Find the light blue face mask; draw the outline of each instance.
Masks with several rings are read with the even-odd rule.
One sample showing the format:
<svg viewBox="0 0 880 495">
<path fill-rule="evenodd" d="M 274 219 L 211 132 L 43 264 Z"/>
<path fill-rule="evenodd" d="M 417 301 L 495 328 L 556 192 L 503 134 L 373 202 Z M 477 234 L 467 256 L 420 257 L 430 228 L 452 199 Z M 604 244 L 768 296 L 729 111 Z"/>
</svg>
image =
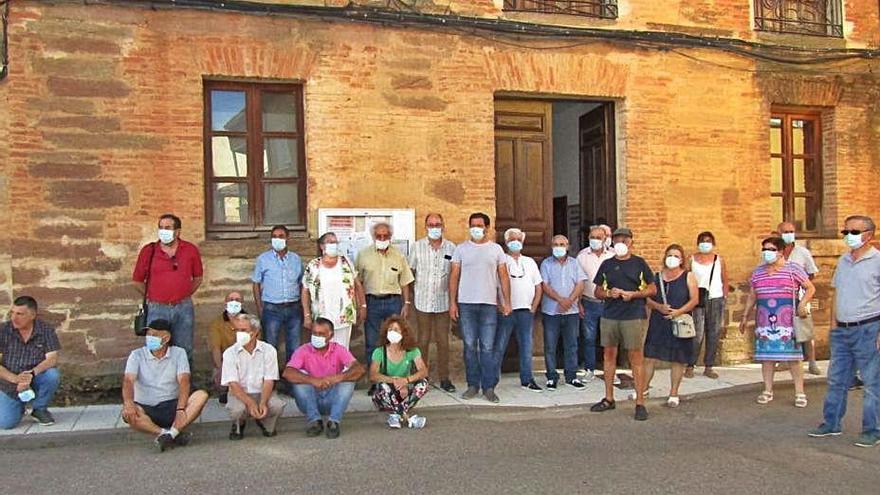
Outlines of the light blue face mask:
<svg viewBox="0 0 880 495">
<path fill-rule="evenodd" d="M 472 227 L 469 229 L 469 233 L 471 237 L 474 241 L 478 241 L 482 239 L 484 236 L 484 229 L 481 227 Z"/>
<path fill-rule="evenodd" d="M 700 242 L 698 245 L 698 249 L 701 253 L 706 254 L 710 253 L 712 251 L 713 247 L 713 243 L 711 242 Z"/>
<path fill-rule="evenodd" d="M 775 262 L 777 260 L 778 252 L 774 251 L 762 251 L 762 255 L 763 259 L 766 264 L 771 264 Z"/>
<path fill-rule="evenodd" d="M 36 396 L 34 391 L 29 388 L 18 393 L 18 397 L 21 402 L 26 403 L 34 400 Z"/>
<path fill-rule="evenodd" d="M 287 248 L 287 243 L 286 239 L 276 238 L 272 238 L 271 241 L 271 245 L 274 251 L 281 251 Z"/>
<path fill-rule="evenodd" d="M 864 243 L 862 240 L 862 234 L 847 234 L 844 239 L 846 244 L 849 248 L 854 250 L 860 248 Z"/>
<path fill-rule="evenodd" d="M 595 251 L 597 251 L 602 250 L 604 246 L 605 248 L 605 244 L 602 240 L 598 239 L 594 239 L 590 238 L 589 241 L 590 248 Z"/>
<path fill-rule="evenodd" d="M 796 237 L 795 233 L 791 232 L 793 233 L 783 233 L 782 232 L 781 237 L 786 244 L 793 244 L 795 241 Z"/>
<path fill-rule="evenodd" d="M 162 346 L 162 337 L 147 335 L 145 338 L 145 345 L 150 352 L 159 350 Z"/>
<path fill-rule="evenodd" d="M 317 349 L 321 349 L 325 347 L 327 341 L 326 337 L 315 335 L 311 335 L 311 345 Z"/>
<path fill-rule="evenodd" d="M 427 229 L 427 235 L 429 239 L 436 240 L 441 238 L 442 236 L 442 228 L 440 227 L 431 227 Z"/>
<path fill-rule="evenodd" d="M 563 246 L 553 246 L 552 249 L 553 256 L 557 258 L 561 258 L 566 256 L 567 254 L 567 248 Z"/>
<path fill-rule="evenodd" d="M 512 240 L 507 243 L 508 250 L 511 252 L 519 252 L 521 251 L 523 247 L 523 243 L 520 241 L 516 240 Z"/>
<path fill-rule="evenodd" d="M 170 229 L 161 229 L 161 227 L 158 231 L 158 237 L 160 241 L 164 244 L 169 244 L 173 242 L 174 238 L 174 230 Z"/>
<path fill-rule="evenodd" d="M 242 308 L 242 302 L 233 300 L 226 303 L 226 311 L 228 315 L 235 315 L 241 312 Z"/>
<path fill-rule="evenodd" d="M 324 255 L 332 257 L 337 257 L 339 253 L 339 247 L 338 243 L 328 243 L 324 245 Z"/>
</svg>

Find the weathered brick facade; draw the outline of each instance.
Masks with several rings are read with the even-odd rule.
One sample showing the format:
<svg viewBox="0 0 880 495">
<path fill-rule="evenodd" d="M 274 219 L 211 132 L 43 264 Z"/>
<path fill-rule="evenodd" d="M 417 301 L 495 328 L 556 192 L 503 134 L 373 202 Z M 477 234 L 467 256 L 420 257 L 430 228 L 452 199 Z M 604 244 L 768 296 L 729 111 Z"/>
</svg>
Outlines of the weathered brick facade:
<svg viewBox="0 0 880 495">
<path fill-rule="evenodd" d="M 880 214 L 875 182 L 880 172 L 880 87 L 866 60 L 809 69 L 766 63 L 712 49 L 657 50 L 610 42 L 497 38 L 461 29 L 398 27 L 296 16 L 270 16 L 179 8 L 150 10 L 136 7 L 20 0 L 12 4 L 9 30 L 10 76 L 0 83 L 0 192 L 6 236 L 0 237 L 0 304 L 8 304 L 13 294 L 31 293 L 43 304 L 44 316 L 57 323 L 64 348 L 62 365 L 77 377 L 115 377 L 135 341 L 128 326 L 138 299 L 129 281 L 138 246 L 153 239 L 157 215 L 170 210 L 183 218 L 183 237 L 199 244 L 206 262 L 205 282 L 197 295 L 197 348 L 204 349 L 205 328 L 223 295 L 231 289 L 248 290 L 253 258 L 268 245 L 266 240 L 206 240 L 205 231 L 203 144 L 203 80 L 209 77 L 304 82 L 309 236 L 315 235 L 318 207 L 415 208 L 418 219 L 431 210 L 445 213 L 453 241 L 464 238 L 466 216 L 475 209 L 495 213 L 493 97 L 506 93 L 617 100 L 620 219 L 637 232 L 636 247 L 656 265 L 663 247 L 673 241 L 692 247 L 697 231 L 714 230 L 736 286 L 729 312 L 739 319 L 745 279 L 758 261 L 757 240 L 771 230 L 768 120 L 771 103 L 826 107 L 824 229 L 831 234 L 849 213 Z M 812 39 L 753 32 L 748 0 L 621 0 L 618 21 L 501 12 L 501 0 L 416 2 L 424 11 L 592 27 L 665 31 L 829 47 L 876 48 L 880 42 L 877 1 L 846 0 L 845 39 Z M 838 240 L 809 240 L 821 266 L 818 321 L 827 332 L 831 299 L 827 283 L 842 245 Z M 723 348 L 727 360 L 747 360 L 747 341 L 731 333 Z M 314 253 L 311 239 L 297 239 L 298 252 Z"/>
</svg>

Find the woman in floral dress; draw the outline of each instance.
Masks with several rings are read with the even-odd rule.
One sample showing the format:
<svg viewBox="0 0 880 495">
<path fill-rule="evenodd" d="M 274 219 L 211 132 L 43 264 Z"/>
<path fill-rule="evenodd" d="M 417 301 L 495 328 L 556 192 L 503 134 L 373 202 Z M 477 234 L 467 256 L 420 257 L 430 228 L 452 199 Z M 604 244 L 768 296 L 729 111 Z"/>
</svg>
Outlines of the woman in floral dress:
<svg viewBox="0 0 880 495">
<path fill-rule="evenodd" d="M 806 407 L 807 399 L 804 390 L 803 370 L 801 364 L 803 357 L 801 345 L 797 341 L 794 329 L 794 320 L 796 316 L 806 317 L 810 301 L 816 289 L 802 268 L 795 263 L 786 260 L 782 254 L 785 244 L 781 238 L 771 237 L 762 241 L 762 256 L 764 263 L 755 270 L 751 277 L 751 289 L 740 326 L 740 332 L 745 333 L 748 319 L 757 305 L 755 336 L 755 361 L 761 362 L 765 390 L 757 398 L 758 404 L 766 404 L 773 400 L 773 385 L 774 367 L 777 362 L 789 362 L 791 373 L 795 386 L 795 407 Z M 796 300 L 800 287 L 805 291 L 802 299 Z"/>
<path fill-rule="evenodd" d="M 321 317 L 329 319 L 335 327 L 333 340 L 348 349 L 353 325 L 362 322 L 366 315 L 366 310 L 357 311 L 365 306 L 365 296 L 352 262 L 346 257 L 340 255 L 337 238 L 331 231 L 322 235 L 318 240 L 318 246 L 322 256 L 310 261 L 304 270 L 302 299 L 304 310 L 304 326 L 309 329 L 314 319 Z"/>
</svg>

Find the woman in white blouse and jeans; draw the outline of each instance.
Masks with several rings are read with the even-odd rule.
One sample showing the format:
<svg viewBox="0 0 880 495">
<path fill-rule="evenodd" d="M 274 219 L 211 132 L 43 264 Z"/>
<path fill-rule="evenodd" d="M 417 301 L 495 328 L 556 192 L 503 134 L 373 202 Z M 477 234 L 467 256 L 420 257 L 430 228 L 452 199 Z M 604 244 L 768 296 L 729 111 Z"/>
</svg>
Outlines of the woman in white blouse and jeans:
<svg viewBox="0 0 880 495">
<path fill-rule="evenodd" d="M 685 372 L 685 377 L 690 378 L 694 377 L 694 367 L 698 359 L 703 342 L 705 341 L 704 375 L 713 379 L 718 378 L 718 374 L 712 369 L 715 363 L 717 348 L 724 322 L 725 301 L 728 293 L 728 275 L 726 265 L 721 256 L 717 255 L 715 237 L 710 231 L 700 233 L 697 237 L 698 252 L 693 255 L 690 260 L 690 269 L 696 277 L 701 294 L 701 304 L 693 310 L 693 317 L 695 321 L 696 334 L 692 359 Z"/>
</svg>

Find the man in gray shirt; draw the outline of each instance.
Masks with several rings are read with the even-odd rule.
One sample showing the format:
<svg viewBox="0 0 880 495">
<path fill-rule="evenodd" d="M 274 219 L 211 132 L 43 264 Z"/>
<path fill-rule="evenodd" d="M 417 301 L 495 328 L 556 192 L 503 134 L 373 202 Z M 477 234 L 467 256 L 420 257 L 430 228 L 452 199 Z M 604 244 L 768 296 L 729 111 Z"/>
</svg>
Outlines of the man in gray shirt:
<svg viewBox="0 0 880 495">
<path fill-rule="evenodd" d="M 854 368 L 861 371 L 864 388 L 862 419 L 862 432 L 855 446 L 867 447 L 880 446 L 880 430 L 878 426 L 878 409 L 880 405 L 880 252 L 870 244 L 875 235 L 875 223 L 869 216 L 848 216 L 842 233 L 849 251 L 840 257 L 833 279 L 833 285 L 836 289 L 835 302 L 836 327 L 830 331 L 831 362 L 828 374 L 828 383 L 824 406 L 824 422 L 817 428 L 808 433 L 812 438 L 841 435 L 841 421 L 846 411 L 847 389 L 852 379 Z"/>
<path fill-rule="evenodd" d="M 123 403 L 122 419 L 133 429 L 156 436 L 155 443 L 160 453 L 173 445 L 186 446 L 192 434 L 182 431 L 198 418 L 208 399 L 208 394 L 200 389 L 190 394 L 190 370 L 186 353 L 184 349 L 170 345 L 172 334 L 170 321 L 165 320 L 153 320 L 146 329 L 145 346 L 131 352 L 127 361 L 122 387 Z"/>
</svg>

